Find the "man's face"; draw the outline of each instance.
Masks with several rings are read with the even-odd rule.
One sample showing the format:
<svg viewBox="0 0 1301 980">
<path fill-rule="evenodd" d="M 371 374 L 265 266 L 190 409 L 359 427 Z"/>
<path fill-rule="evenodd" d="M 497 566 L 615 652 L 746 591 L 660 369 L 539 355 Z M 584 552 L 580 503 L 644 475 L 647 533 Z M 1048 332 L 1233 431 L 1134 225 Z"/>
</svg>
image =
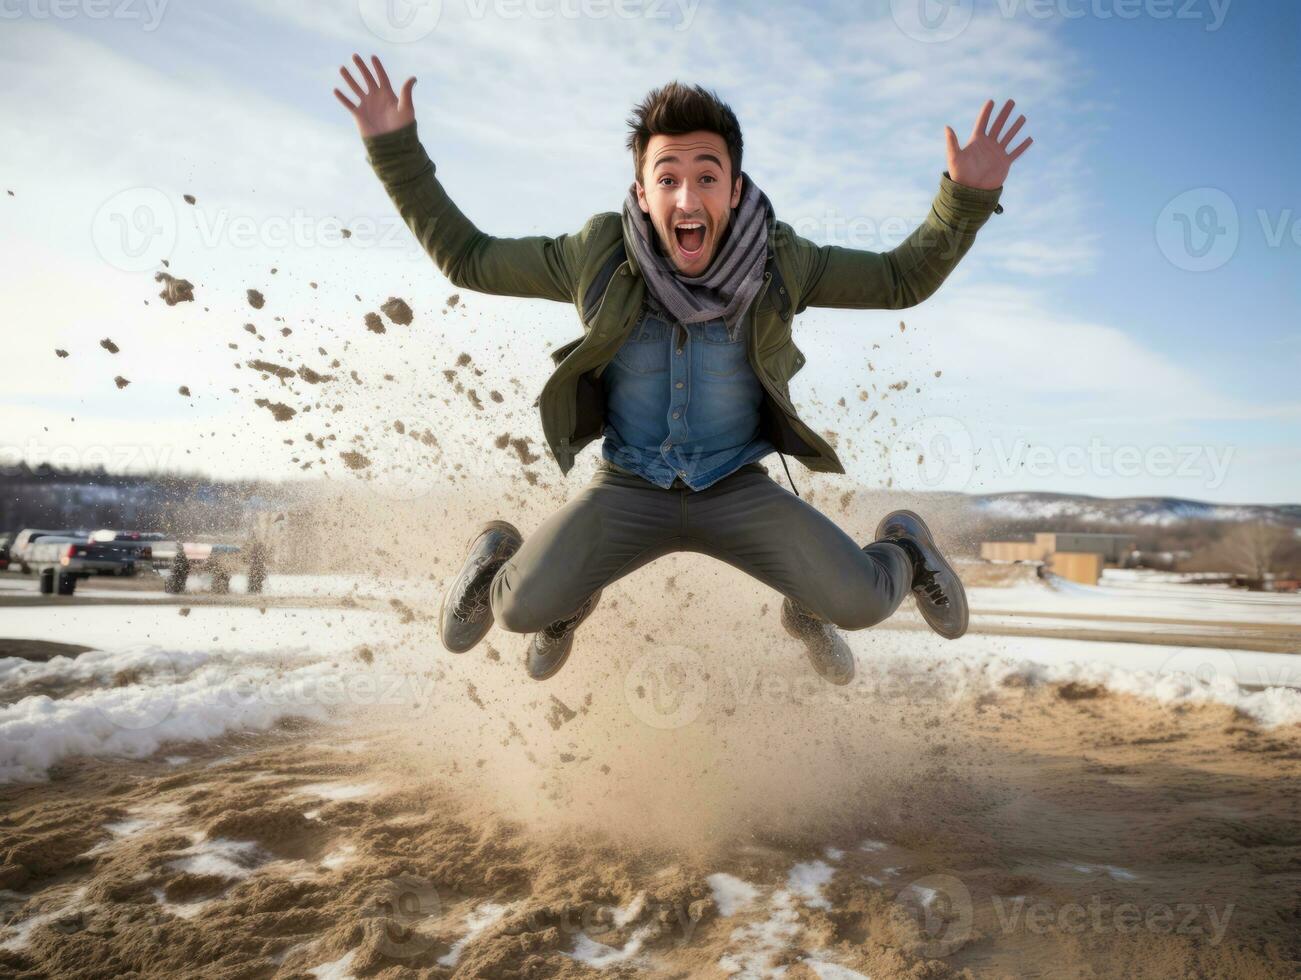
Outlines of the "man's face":
<svg viewBox="0 0 1301 980">
<path fill-rule="evenodd" d="M 666 253 L 678 271 L 689 276 L 701 275 L 709 266 L 728 227 L 732 209 L 740 202 L 741 176 L 731 174 L 730 159 L 725 141 L 718 133 L 700 131 L 678 136 L 653 135 L 645 151 L 641 177 L 637 184 L 639 207 L 649 216 Z"/>
</svg>

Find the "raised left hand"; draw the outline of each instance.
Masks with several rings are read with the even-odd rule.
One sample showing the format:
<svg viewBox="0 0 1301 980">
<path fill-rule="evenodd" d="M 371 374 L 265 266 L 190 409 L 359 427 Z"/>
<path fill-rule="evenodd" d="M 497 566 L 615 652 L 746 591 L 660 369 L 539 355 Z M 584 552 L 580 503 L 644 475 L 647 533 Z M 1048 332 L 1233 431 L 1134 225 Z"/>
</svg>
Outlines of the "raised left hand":
<svg viewBox="0 0 1301 980">
<path fill-rule="evenodd" d="M 1002 186 L 1013 162 L 1025 152 L 1034 141 L 1028 137 L 1009 153 L 1008 146 L 1027 120 L 1022 114 L 1004 134 L 1002 130 L 1014 106 L 1014 101 L 1008 100 L 993 124 L 989 127 L 989 119 L 995 103 L 991 100 L 984 104 L 966 146 L 960 147 L 955 132 L 946 125 L 945 131 L 949 178 L 958 183 L 980 189 L 996 189 Z"/>
</svg>

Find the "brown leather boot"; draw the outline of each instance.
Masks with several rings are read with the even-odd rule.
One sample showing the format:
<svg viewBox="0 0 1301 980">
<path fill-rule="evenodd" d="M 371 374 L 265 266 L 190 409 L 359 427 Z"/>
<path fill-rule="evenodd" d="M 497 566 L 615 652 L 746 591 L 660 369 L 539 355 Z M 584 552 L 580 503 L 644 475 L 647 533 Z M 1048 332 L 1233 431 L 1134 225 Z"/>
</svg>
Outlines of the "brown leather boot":
<svg viewBox="0 0 1301 980">
<path fill-rule="evenodd" d="M 808 658 L 818 673 L 830 683 L 841 685 L 849 683 L 855 675 L 855 661 L 846 641 L 834 625 L 819 617 L 787 596 L 782 604 L 781 621 L 787 632 L 804 643 Z"/>
<path fill-rule="evenodd" d="M 444 595 L 440 611 L 440 639 L 447 650 L 454 653 L 466 652 L 475 646 L 493 626 L 493 616 L 489 601 L 489 587 L 497 571 L 522 545 L 522 536 L 514 526 L 504 521 L 491 521 L 483 526 L 469 544 L 467 558 L 460 572 Z"/>
<path fill-rule="evenodd" d="M 565 663 L 573 646 L 574 635 L 577 629 L 594 610 L 602 593 L 598 590 L 586 600 L 580 608 L 569 616 L 550 625 L 532 636 L 526 656 L 526 666 L 529 676 L 536 680 L 545 680 L 557 673 Z"/>
<path fill-rule="evenodd" d="M 936 633 L 948 639 L 957 639 L 967 631 L 969 616 L 964 587 L 956 572 L 939 551 L 925 522 L 911 510 L 898 510 L 886 515 L 877 527 L 876 540 L 898 544 L 908 553 L 913 565 L 912 590 L 923 618 Z"/>
</svg>

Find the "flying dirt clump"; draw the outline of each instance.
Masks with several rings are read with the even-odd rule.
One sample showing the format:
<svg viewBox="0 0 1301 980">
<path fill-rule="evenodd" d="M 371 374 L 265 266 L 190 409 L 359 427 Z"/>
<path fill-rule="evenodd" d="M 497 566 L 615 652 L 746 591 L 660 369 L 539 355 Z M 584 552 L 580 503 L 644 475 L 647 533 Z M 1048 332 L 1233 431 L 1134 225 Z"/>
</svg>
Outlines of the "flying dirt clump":
<svg viewBox="0 0 1301 980">
<path fill-rule="evenodd" d="M 522 464 L 529 465 L 538 461 L 542 457 L 530 451 L 530 444 L 531 440 L 527 437 L 518 437 L 512 438 L 509 433 L 504 433 L 495 438 L 494 445 L 499 449 L 505 449 L 509 446 L 514 449 Z"/>
<path fill-rule="evenodd" d="M 273 375 L 282 380 L 294 377 L 296 372 L 292 369 L 269 361 L 259 359 L 250 359 L 245 365 L 255 370 L 269 375 Z"/>
<path fill-rule="evenodd" d="M 194 302 L 193 284 L 186 279 L 178 279 L 165 272 L 157 272 L 154 277 L 156 282 L 163 283 L 163 288 L 159 295 L 169 307 L 182 302 Z"/>
<path fill-rule="evenodd" d="M 458 292 L 449 296 L 445 302 L 447 307 L 450 309 L 455 309 L 458 305 L 460 301 L 460 296 Z"/>
<path fill-rule="evenodd" d="M 114 382 L 119 390 L 127 387 L 132 382 L 120 375 L 114 378 Z"/>
<path fill-rule="evenodd" d="M 248 303 L 255 309 L 262 309 L 265 303 L 265 299 L 262 293 L 255 289 L 248 289 L 246 292 Z"/>
<path fill-rule="evenodd" d="M 120 350 L 119 346 L 113 342 L 110 338 L 105 338 L 100 341 L 100 346 L 111 354 L 117 354 Z"/>
<path fill-rule="evenodd" d="M 371 465 L 371 461 L 368 457 L 361 453 L 356 451 L 344 451 L 339 454 L 345 465 L 354 470 L 365 469 Z"/>
<path fill-rule="evenodd" d="M 413 313 L 410 307 L 403 299 L 396 297 L 390 297 L 381 307 L 381 311 L 394 323 L 405 326 L 410 325 L 413 320 Z"/>
<path fill-rule="evenodd" d="M 283 403 L 277 402 L 271 402 L 267 399 L 263 398 L 259 398 L 254 400 L 256 405 L 267 409 L 271 412 L 276 421 L 281 422 L 287 421 L 293 418 L 297 413 L 295 409 Z"/>
<path fill-rule="evenodd" d="M 365 314 L 364 321 L 368 330 L 375 333 L 380 334 L 386 333 L 386 329 L 380 316 L 372 311 Z"/>
<path fill-rule="evenodd" d="M 191 391 L 188 386 L 183 385 L 178 387 L 178 394 L 179 394 L 185 397 L 191 397 Z"/>
<path fill-rule="evenodd" d="M 188 204 L 193 206 L 198 202 L 195 196 L 187 193 L 183 195 L 183 200 Z"/>
<path fill-rule="evenodd" d="M 301 365 L 297 371 L 298 377 L 310 384 L 317 384 L 335 380 L 335 375 L 323 374 L 318 372 L 305 365 Z"/>
<path fill-rule="evenodd" d="M 550 705 L 546 717 L 547 722 L 553 730 L 557 730 L 565 724 L 577 717 L 579 714 L 553 695 L 550 698 Z"/>
<path fill-rule="evenodd" d="M 69 351 L 62 349 L 55 349 L 56 356 L 60 358 L 67 358 L 69 355 Z"/>
</svg>

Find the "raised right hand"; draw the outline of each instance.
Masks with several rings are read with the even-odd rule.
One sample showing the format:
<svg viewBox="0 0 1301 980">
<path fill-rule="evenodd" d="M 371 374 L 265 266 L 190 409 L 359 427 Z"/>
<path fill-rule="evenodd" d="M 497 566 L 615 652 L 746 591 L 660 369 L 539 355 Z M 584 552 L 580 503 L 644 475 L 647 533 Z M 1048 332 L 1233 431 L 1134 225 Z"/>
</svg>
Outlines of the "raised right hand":
<svg viewBox="0 0 1301 980">
<path fill-rule="evenodd" d="M 371 59 L 375 72 L 373 76 L 364 60 L 356 53 L 352 57 L 365 88 L 357 82 L 346 66 L 340 66 L 340 74 L 356 96 L 356 105 L 338 89 L 334 89 L 334 95 L 352 115 L 362 137 L 372 137 L 400 129 L 416 121 L 411 92 L 417 80 L 413 77 L 406 80 L 399 95 L 395 93 L 383 65 L 375 55 Z"/>
</svg>

